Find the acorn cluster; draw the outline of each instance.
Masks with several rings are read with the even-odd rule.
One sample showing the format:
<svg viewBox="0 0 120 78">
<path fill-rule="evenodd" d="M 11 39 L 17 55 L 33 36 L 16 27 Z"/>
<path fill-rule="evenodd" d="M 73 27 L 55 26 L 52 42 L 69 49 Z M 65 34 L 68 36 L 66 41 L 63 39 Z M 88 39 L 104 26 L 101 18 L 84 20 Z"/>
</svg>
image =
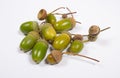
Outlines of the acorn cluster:
<svg viewBox="0 0 120 78">
<path fill-rule="evenodd" d="M 80 54 L 80 53 L 84 47 L 84 43 L 89 42 L 97 41 L 96 40 L 97 38 L 100 33 L 101 32 L 105 30 L 111 28 L 109 27 L 101 30 L 98 25 L 93 25 L 89 28 L 88 33 L 87 35 L 75 34 L 69 32 L 70 29 L 71 31 L 74 27 L 75 29 L 76 23 L 82 24 L 80 22 L 76 21 L 73 15 L 73 14 L 77 12 L 72 12 L 69 8 L 65 7 L 60 7 L 49 13 L 44 9 L 42 9 L 38 12 L 37 17 L 39 21 L 40 22 L 34 21 L 27 21 L 21 24 L 20 27 L 21 32 L 25 35 L 25 36 L 21 42 L 20 45 L 20 49 L 25 53 L 30 51 L 31 53 L 31 57 L 33 61 L 37 64 L 39 64 L 45 57 L 45 61 L 47 65 L 48 64 L 52 65 L 57 64 L 61 61 L 64 54 L 76 56 L 79 56 L 87 58 L 93 60 L 97 62 L 99 62 L 100 61 L 93 58 L 83 55 Z M 59 9 L 64 9 L 68 11 L 68 13 L 56 13 L 57 10 L 61 10 Z M 61 15 L 61 19 L 59 20 L 57 20 L 57 15 Z M 52 50 L 51 51 L 47 56 L 47 53 L 48 49 Z M 87 40 L 84 40 L 84 36 L 88 37 L 87 38 Z M 62 51 L 66 50 L 65 51 L 65 52 Z"/>
</svg>

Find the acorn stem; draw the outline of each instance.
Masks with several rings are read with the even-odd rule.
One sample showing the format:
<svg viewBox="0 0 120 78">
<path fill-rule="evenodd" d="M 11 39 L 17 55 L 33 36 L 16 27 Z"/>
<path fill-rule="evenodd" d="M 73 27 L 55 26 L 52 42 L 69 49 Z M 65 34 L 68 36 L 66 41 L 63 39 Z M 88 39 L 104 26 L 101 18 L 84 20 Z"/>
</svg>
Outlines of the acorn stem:
<svg viewBox="0 0 120 78">
<path fill-rule="evenodd" d="M 97 62 L 101 62 L 98 60 L 84 55 L 74 53 L 68 52 L 63 52 L 63 54 L 71 55 L 76 56 L 84 57 L 85 58 L 90 59 Z"/>
<path fill-rule="evenodd" d="M 70 9 L 67 7 L 65 8 L 71 13 L 72 13 Z M 74 18 L 73 14 L 71 14 L 72 18 Z"/>
<path fill-rule="evenodd" d="M 84 36 L 89 36 L 87 35 L 81 35 Z"/>
<path fill-rule="evenodd" d="M 74 22 L 81 24 L 81 22 L 77 21 Z"/>
<path fill-rule="evenodd" d="M 65 7 L 60 7 L 56 9 L 51 12 L 52 13 L 53 13 L 58 10 L 61 9 L 65 9 Z"/>
<path fill-rule="evenodd" d="M 73 35 L 80 35 L 78 34 L 70 34 Z M 87 35 L 81 35 L 84 36 L 89 36 Z"/>
<path fill-rule="evenodd" d="M 106 28 L 105 28 L 99 31 L 101 32 L 111 28 L 112 27 L 108 27 Z"/>
<path fill-rule="evenodd" d="M 66 15 L 77 13 L 78 12 L 72 12 L 70 13 L 66 13 Z"/>
<path fill-rule="evenodd" d="M 101 32 L 111 28 L 112 27 L 108 27 L 106 28 L 105 28 L 99 31 Z M 81 35 L 84 36 L 89 36 L 87 35 Z M 77 35 L 75 34 L 70 34 L 73 35 Z"/>
<path fill-rule="evenodd" d="M 57 13 L 53 13 L 56 15 L 62 15 L 66 14 L 67 15 L 76 13 L 78 12 L 72 12 L 70 13 L 63 13 L 65 14 Z"/>
</svg>

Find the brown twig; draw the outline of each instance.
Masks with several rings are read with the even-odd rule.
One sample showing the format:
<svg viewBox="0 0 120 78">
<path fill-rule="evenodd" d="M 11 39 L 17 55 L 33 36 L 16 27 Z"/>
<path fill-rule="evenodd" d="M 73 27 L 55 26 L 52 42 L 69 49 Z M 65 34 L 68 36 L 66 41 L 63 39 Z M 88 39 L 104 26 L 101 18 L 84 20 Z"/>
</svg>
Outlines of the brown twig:
<svg viewBox="0 0 120 78">
<path fill-rule="evenodd" d="M 106 28 L 105 28 L 99 31 L 101 32 L 111 28 L 112 27 L 108 27 Z"/>
<path fill-rule="evenodd" d="M 60 13 L 53 13 L 56 15 L 61 15 L 66 14 L 67 15 L 76 13 L 78 12 L 72 12 L 70 13 L 62 13 L 64 14 Z"/>
<path fill-rule="evenodd" d="M 70 9 L 67 7 L 65 8 L 71 13 L 72 13 Z M 71 14 L 72 18 L 74 18 L 73 14 Z"/>
<path fill-rule="evenodd" d="M 74 22 L 81 24 L 81 22 L 77 21 Z"/>
<path fill-rule="evenodd" d="M 58 10 L 61 9 L 65 9 L 65 7 L 60 7 L 51 12 L 52 13 L 53 13 Z"/>
<path fill-rule="evenodd" d="M 71 55 L 76 56 L 78 56 L 90 59 L 97 62 L 101 62 L 98 60 L 84 55 L 74 53 L 68 52 L 63 52 L 63 54 Z"/>
</svg>

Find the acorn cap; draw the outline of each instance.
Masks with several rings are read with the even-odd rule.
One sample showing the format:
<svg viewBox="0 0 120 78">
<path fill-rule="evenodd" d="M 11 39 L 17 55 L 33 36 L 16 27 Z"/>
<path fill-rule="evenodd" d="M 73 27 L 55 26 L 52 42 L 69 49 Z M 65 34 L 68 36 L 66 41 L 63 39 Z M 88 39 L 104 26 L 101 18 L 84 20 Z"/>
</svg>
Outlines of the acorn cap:
<svg viewBox="0 0 120 78">
<path fill-rule="evenodd" d="M 40 37 L 39 33 L 35 31 L 32 31 L 27 34 L 30 35 L 37 39 L 41 38 Z"/>
<path fill-rule="evenodd" d="M 67 19 L 71 19 L 70 20 L 72 24 L 72 28 L 74 28 L 76 24 L 76 22 L 74 18 L 72 17 L 71 17 Z"/>
<path fill-rule="evenodd" d="M 52 24 L 48 23 L 44 22 L 46 23 L 41 23 L 39 26 L 39 32 L 41 32 L 45 25 L 46 26 L 52 26 Z"/>
<path fill-rule="evenodd" d="M 74 40 L 78 40 L 82 41 L 83 40 L 83 36 L 81 34 L 78 34 L 74 35 L 75 36 L 71 39 Z"/>
<path fill-rule="evenodd" d="M 97 36 L 90 36 L 89 34 L 88 38 L 90 42 L 91 40 L 93 42 L 97 40 Z"/>
<path fill-rule="evenodd" d="M 52 55 L 56 62 L 56 64 L 59 63 L 62 59 L 62 52 L 61 52 L 57 50 L 53 50 L 52 52 L 51 50 L 51 55 Z"/>
<path fill-rule="evenodd" d="M 47 13 L 45 9 L 41 9 L 38 14 L 38 16 L 37 16 L 39 20 L 43 20 L 47 17 Z"/>
<path fill-rule="evenodd" d="M 67 18 L 67 14 L 63 14 L 62 17 L 63 18 Z"/>
<path fill-rule="evenodd" d="M 100 32 L 100 30 L 99 26 L 95 25 L 92 25 L 89 29 L 89 35 L 97 36 Z"/>
<path fill-rule="evenodd" d="M 38 41 L 43 42 L 44 42 L 48 48 L 48 46 L 49 46 L 47 41 L 43 39 L 39 39 L 36 41 L 40 42 Z"/>
<path fill-rule="evenodd" d="M 33 30 L 39 32 L 39 26 L 37 22 L 38 21 L 32 21 L 33 23 Z"/>
<path fill-rule="evenodd" d="M 66 34 L 69 35 L 70 39 L 72 39 L 72 37 L 71 33 L 67 31 L 63 31 L 62 34 Z"/>
</svg>

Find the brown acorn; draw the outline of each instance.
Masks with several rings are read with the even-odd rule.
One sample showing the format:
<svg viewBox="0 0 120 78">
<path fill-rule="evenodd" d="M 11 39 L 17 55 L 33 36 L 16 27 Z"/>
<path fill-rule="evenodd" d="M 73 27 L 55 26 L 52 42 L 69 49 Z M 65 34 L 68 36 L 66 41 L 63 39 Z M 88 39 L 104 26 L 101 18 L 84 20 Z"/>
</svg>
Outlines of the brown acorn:
<svg viewBox="0 0 120 78">
<path fill-rule="evenodd" d="M 45 9 L 41 9 L 38 13 L 37 17 L 39 20 L 43 20 L 46 19 L 49 14 L 51 14 L 60 9 L 64 9 L 64 7 L 60 7 L 58 8 L 51 12 L 52 13 L 47 14 L 47 11 Z"/>
<path fill-rule="evenodd" d="M 93 25 L 89 28 L 89 33 L 88 37 L 89 41 L 96 41 L 97 37 L 100 32 L 100 30 L 99 26 Z"/>
<path fill-rule="evenodd" d="M 89 34 L 91 35 L 95 35 L 96 36 L 100 33 L 100 29 L 99 26 L 95 25 L 92 25 L 89 29 Z"/>
<path fill-rule="evenodd" d="M 45 9 L 41 9 L 38 14 L 38 16 L 37 16 L 39 20 L 44 20 L 47 16 L 47 11 Z"/>
<path fill-rule="evenodd" d="M 62 52 L 61 52 L 57 50 L 52 50 L 50 54 L 48 55 L 46 59 L 46 63 L 51 65 L 58 64 L 62 59 Z"/>
<path fill-rule="evenodd" d="M 100 27 L 96 25 L 92 25 L 89 29 L 88 40 L 91 41 L 96 41 L 97 37 L 99 34 L 101 32 L 110 28 L 111 27 L 108 27 L 104 29 L 100 30 Z"/>
</svg>

